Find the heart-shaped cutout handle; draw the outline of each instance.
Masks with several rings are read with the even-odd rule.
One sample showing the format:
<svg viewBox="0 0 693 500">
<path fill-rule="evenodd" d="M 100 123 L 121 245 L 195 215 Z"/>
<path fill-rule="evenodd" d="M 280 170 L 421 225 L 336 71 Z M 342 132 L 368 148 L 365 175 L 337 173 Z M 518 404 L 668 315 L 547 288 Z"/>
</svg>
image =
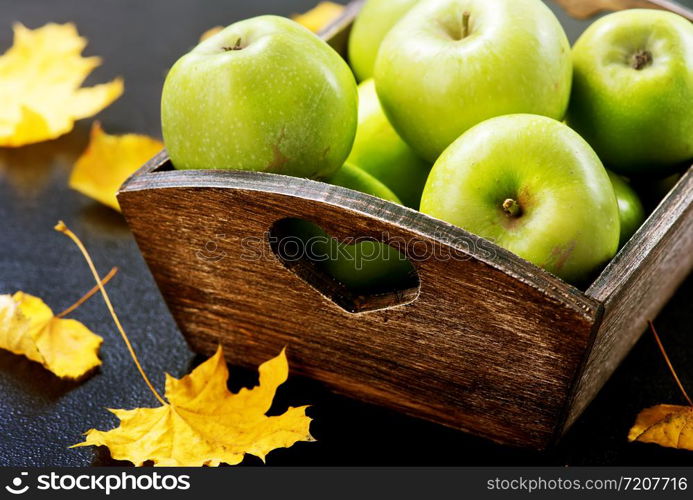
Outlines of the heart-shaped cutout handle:
<svg viewBox="0 0 693 500">
<path fill-rule="evenodd" d="M 420 282 L 416 269 L 403 253 L 388 244 L 370 237 L 354 237 L 339 241 L 331 236 L 318 225 L 306 220 L 297 218 L 286 218 L 275 222 L 268 232 L 270 247 L 279 260 L 291 271 L 316 290 L 346 311 L 354 313 L 384 309 L 412 302 L 419 294 Z"/>
</svg>

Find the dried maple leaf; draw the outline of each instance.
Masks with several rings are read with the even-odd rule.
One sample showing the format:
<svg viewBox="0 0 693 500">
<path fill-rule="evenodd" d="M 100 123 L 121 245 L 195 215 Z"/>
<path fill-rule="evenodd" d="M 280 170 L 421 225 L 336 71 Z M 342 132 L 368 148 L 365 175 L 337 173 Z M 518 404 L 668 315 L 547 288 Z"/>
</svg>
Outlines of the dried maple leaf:
<svg viewBox="0 0 693 500">
<path fill-rule="evenodd" d="M 97 122 L 92 125 L 90 142 L 87 148 L 77 161 L 71 174 L 69 182 L 70 187 L 102 203 L 120 211 L 119 205 L 116 198 L 116 193 L 121 184 L 144 163 L 161 150 L 164 146 L 160 141 L 144 135 L 131 134 L 119 135 L 109 135 L 103 132 L 101 125 Z"/>
<path fill-rule="evenodd" d="M 305 415 L 305 407 L 290 407 L 282 416 L 265 416 L 272 403 L 277 387 L 287 379 L 288 365 L 284 352 L 260 366 L 259 385 L 252 389 L 243 389 L 237 394 L 230 393 L 227 388 L 228 373 L 221 346 L 213 356 L 181 379 L 176 379 L 167 374 L 165 396 L 169 403 L 156 408 L 140 408 L 132 410 L 111 410 L 120 420 L 120 426 L 110 431 L 89 430 L 86 434 L 86 441 L 75 446 L 104 445 L 108 447 L 112 457 L 118 460 L 127 460 L 139 466 L 148 461 L 165 466 L 217 466 L 221 463 L 239 464 L 248 453 L 263 459 L 272 449 L 288 447 L 299 441 L 314 441 L 309 432 L 310 418 Z"/>
<path fill-rule="evenodd" d="M 693 406 L 686 406 L 662 404 L 641 411 L 629 433 L 628 437 L 629 441 L 635 441 L 658 444 L 667 447 L 686 449 L 693 451 Z"/>
<path fill-rule="evenodd" d="M 343 12 L 345 6 L 329 1 L 322 1 L 313 8 L 305 13 L 292 15 L 292 19 L 307 28 L 316 33 L 333 21 Z"/>
<path fill-rule="evenodd" d="M 14 45 L 0 57 L 0 147 L 16 147 L 56 138 L 72 130 L 75 120 L 92 116 L 117 99 L 123 93 L 123 80 L 118 78 L 108 83 L 86 88 L 80 88 L 83 82 L 93 69 L 100 65 L 101 60 L 97 57 L 83 58 L 81 54 L 87 41 L 78 35 L 76 27 L 70 23 L 61 25 L 51 23 L 32 31 L 20 24 L 14 24 Z"/>
<path fill-rule="evenodd" d="M 279 447 L 289 447 L 299 441 L 314 441 L 309 431 L 311 419 L 304 414 L 307 406 L 291 407 L 280 416 L 265 416 L 270 408 L 277 389 L 288 377 L 288 364 L 284 350 L 276 357 L 262 364 L 259 369 L 259 385 L 252 389 L 242 389 L 236 394 L 229 393 L 227 386 L 228 372 L 220 345 L 214 356 L 179 380 L 166 374 L 165 400 L 155 389 L 144 371 L 122 326 L 88 252 L 81 241 L 62 221 L 54 228 L 72 239 L 84 256 L 111 315 L 144 381 L 162 406 L 155 408 L 139 408 L 132 410 L 111 410 L 120 420 L 120 426 L 109 431 L 88 430 L 85 441 L 73 446 L 107 446 L 115 459 L 132 461 L 136 466 L 152 461 L 155 465 L 178 466 L 217 466 L 221 463 L 239 464 L 247 453 L 264 459 L 269 452 Z"/>
<path fill-rule="evenodd" d="M 42 364 L 46 368 L 61 378 L 78 378 L 101 364 L 97 354 L 103 339 L 92 332 L 80 322 L 72 319 L 63 319 L 55 316 L 50 308 L 39 298 L 19 291 L 13 295 L 0 295 L 0 347 Z"/>
<path fill-rule="evenodd" d="M 649 443 L 654 443 L 666 447 L 685 449 L 693 451 L 693 403 L 677 375 L 652 322 L 648 321 L 649 325 L 657 344 L 676 383 L 684 398 L 688 402 L 688 406 L 661 404 L 642 410 L 638 415 L 635 423 L 629 432 L 628 440 Z"/>
</svg>

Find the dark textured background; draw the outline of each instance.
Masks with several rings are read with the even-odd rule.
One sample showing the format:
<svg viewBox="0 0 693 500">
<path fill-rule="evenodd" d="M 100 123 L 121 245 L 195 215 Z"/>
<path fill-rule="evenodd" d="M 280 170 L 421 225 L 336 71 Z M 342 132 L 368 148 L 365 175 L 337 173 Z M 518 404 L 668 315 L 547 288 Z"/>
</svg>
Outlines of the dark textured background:
<svg viewBox="0 0 693 500">
<path fill-rule="evenodd" d="M 21 290 L 40 296 L 58 312 L 70 304 L 94 284 L 80 255 L 68 240 L 51 229 L 58 219 L 64 219 L 84 240 L 102 273 L 117 265 L 121 271 L 108 287 L 113 301 L 147 371 L 159 387 L 163 383 L 163 370 L 179 377 L 200 361 L 189 351 L 172 320 L 121 216 L 67 188 L 67 179 L 71 166 L 86 144 L 90 121 L 84 120 L 70 134 L 54 142 L 13 150 L 0 150 L 0 294 Z M 693 453 L 626 442 L 627 431 L 640 409 L 658 403 L 683 403 L 650 335 L 644 336 L 577 424 L 556 448 L 542 454 L 504 447 L 468 435 L 333 395 L 312 380 L 292 379 L 278 392 L 277 411 L 289 404 L 311 404 L 312 432 L 319 441 L 272 452 L 267 459 L 269 465 L 516 465 L 546 464 L 561 465 L 693 464 Z M 98 117 L 108 133 L 137 132 L 159 136 L 159 94 L 166 70 L 181 55 L 191 48 L 205 29 L 263 13 L 290 14 L 308 9 L 315 0 L 258 0 L 251 2 L 224 0 L 98 0 L 0 0 L 0 53 L 11 44 L 11 24 L 17 20 L 34 29 L 48 22 L 74 21 L 89 41 L 85 54 L 102 56 L 105 64 L 94 72 L 88 83 L 102 82 L 122 74 L 126 83 L 125 95 Z M 117 422 L 104 408 L 129 408 L 156 404 L 137 373 L 100 299 L 94 298 L 72 315 L 106 338 L 100 353 L 104 363 L 98 372 L 82 383 L 63 382 L 24 358 L 0 351 L 0 465 L 81 465 L 114 463 L 103 449 L 69 449 L 88 428 L 110 428 Z M 688 279 L 656 321 L 681 379 L 693 390 L 692 281 Z M 573 41 L 587 23 L 568 19 L 556 9 Z M 255 374 L 232 369 L 235 387 L 254 382 Z M 245 464 L 260 463 L 251 456 Z"/>
</svg>

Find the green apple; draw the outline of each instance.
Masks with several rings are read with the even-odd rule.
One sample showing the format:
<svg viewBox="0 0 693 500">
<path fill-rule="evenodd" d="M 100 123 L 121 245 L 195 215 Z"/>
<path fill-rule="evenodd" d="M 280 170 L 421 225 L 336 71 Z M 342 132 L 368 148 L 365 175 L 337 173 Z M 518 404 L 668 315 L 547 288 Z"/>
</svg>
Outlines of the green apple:
<svg viewBox="0 0 693 500">
<path fill-rule="evenodd" d="M 676 173 L 661 179 L 651 180 L 653 179 L 640 179 L 646 185 L 642 186 L 643 197 L 652 200 L 656 204 L 669 193 L 682 177 L 682 173 Z"/>
<path fill-rule="evenodd" d="M 389 122 L 383 111 L 376 94 L 374 81 L 370 78 L 359 85 L 358 124 L 355 140 L 347 162 L 357 166 L 369 173 L 390 188 L 402 201 L 407 207 L 418 208 L 420 197 L 430 169 L 430 165 L 418 157 L 414 152 L 399 136 Z"/>
<path fill-rule="evenodd" d="M 605 164 L 617 172 L 629 176 L 641 174 L 665 176 L 676 168 L 676 164 L 693 158 L 693 25 L 684 18 L 670 12 L 642 9 L 633 9 L 611 14 L 600 19 L 590 26 L 577 41 L 573 49 L 574 78 L 572 95 L 568 115 L 568 123 L 589 142 Z"/>
<path fill-rule="evenodd" d="M 418 0 L 367 0 L 355 21 L 350 34 L 348 46 L 349 59 L 353 70 L 357 77 L 361 81 L 372 77 L 374 64 L 380 43 L 388 32 L 396 23 Z"/>
<path fill-rule="evenodd" d="M 384 184 L 370 174 L 358 167 L 345 162 L 344 166 L 326 180 L 329 184 L 337 185 L 377 197 L 399 204 L 402 204 L 397 195 Z"/>
<path fill-rule="evenodd" d="M 162 128 L 165 145 L 175 167 L 185 169 L 209 168 L 251 170 L 314 178 L 325 178 L 341 167 L 352 146 L 357 121 L 357 89 L 353 74 L 340 56 L 324 42 L 305 28 L 290 20 L 275 16 L 261 16 L 236 23 L 204 41 L 177 61 L 166 78 L 161 101 Z"/>
<path fill-rule="evenodd" d="M 637 230 L 645 219 L 645 212 L 641 200 L 637 194 L 624 178 L 619 175 L 607 170 L 614 190 L 618 205 L 619 210 L 620 232 L 619 247 L 623 246 Z"/>
<path fill-rule="evenodd" d="M 433 162 L 443 150 L 469 128 L 486 119 L 496 116 L 515 113 L 532 113 L 562 120 L 569 100 L 572 72 L 569 43 L 561 26 L 549 8 L 539 0 L 428 0 L 417 4 L 392 28 L 383 41 L 378 52 L 374 76 L 378 95 L 388 118 L 400 135 L 420 156 Z"/>
<path fill-rule="evenodd" d="M 619 214 L 617 201 L 607 173 L 594 151 L 576 132 L 556 120 L 537 115 L 519 114 L 492 118 L 472 128 L 445 150 L 433 167 L 422 196 L 421 211 L 488 239 L 569 282 L 580 284 L 617 252 L 619 240 Z"/>
<path fill-rule="evenodd" d="M 362 240 L 352 244 L 339 242 L 327 234 L 317 225 L 305 220 L 293 219 L 289 227 L 292 234 L 300 238 L 305 246 L 308 258 L 316 262 L 321 269 L 355 293 L 370 293 L 389 290 L 406 286 L 411 282 L 413 267 L 403 254 L 386 244 L 370 240 Z M 353 165 L 345 164 L 328 182 L 389 200 L 396 203 L 400 203 L 398 198 L 384 185 L 376 179 Z"/>
</svg>

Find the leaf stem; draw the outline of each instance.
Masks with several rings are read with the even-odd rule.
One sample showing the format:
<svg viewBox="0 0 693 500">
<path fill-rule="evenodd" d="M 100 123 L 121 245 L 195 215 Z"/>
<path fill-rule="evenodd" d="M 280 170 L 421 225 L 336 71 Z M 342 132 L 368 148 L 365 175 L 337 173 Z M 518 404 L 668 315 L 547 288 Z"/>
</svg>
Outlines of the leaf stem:
<svg viewBox="0 0 693 500">
<path fill-rule="evenodd" d="M 693 402 L 687 393 L 675 371 L 671 362 L 656 331 L 656 330 L 652 321 L 648 320 L 649 326 L 659 348 L 667 364 L 669 369 L 673 376 L 681 392 L 686 400 L 690 406 L 693 406 Z"/>
<path fill-rule="evenodd" d="M 54 229 L 66 235 L 74 242 L 81 252 L 85 259 L 95 279 L 109 311 L 119 332 L 125 343 L 132 358 L 144 381 L 159 402 L 163 405 L 167 405 L 167 403 L 156 390 L 150 381 L 143 369 L 125 332 L 115 312 L 113 307 L 92 260 L 80 239 L 65 225 L 63 221 L 59 221 L 56 225 Z"/>
<path fill-rule="evenodd" d="M 83 296 L 70 306 L 54 317 L 58 318 L 62 318 L 64 317 L 76 309 L 89 299 L 92 296 L 99 291 L 99 285 L 95 285 L 95 286 L 83 295 Z M 101 285 L 105 285 L 114 277 L 118 270 L 118 267 L 113 267 L 105 277 L 101 281 Z"/>
</svg>

